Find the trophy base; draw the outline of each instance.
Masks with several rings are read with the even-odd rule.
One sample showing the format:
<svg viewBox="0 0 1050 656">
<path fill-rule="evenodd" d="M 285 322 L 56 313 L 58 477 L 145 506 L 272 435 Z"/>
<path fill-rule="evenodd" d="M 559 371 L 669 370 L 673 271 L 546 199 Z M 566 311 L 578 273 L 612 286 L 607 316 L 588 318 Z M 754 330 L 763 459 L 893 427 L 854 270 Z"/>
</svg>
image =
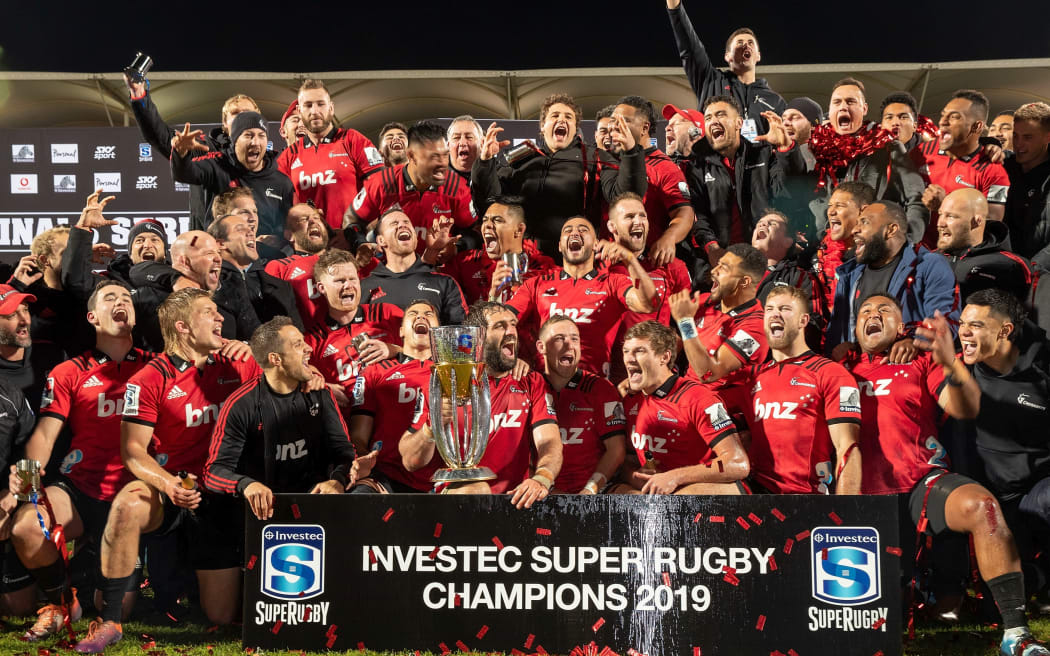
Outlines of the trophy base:
<svg viewBox="0 0 1050 656">
<path fill-rule="evenodd" d="M 447 468 L 437 470 L 433 475 L 431 480 L 435 483 L 450 483 L 471 482 L 492 480 L 496 478 L 495 473 L 487 467 L 474 467 L 470 468 Z"/>
</svg>

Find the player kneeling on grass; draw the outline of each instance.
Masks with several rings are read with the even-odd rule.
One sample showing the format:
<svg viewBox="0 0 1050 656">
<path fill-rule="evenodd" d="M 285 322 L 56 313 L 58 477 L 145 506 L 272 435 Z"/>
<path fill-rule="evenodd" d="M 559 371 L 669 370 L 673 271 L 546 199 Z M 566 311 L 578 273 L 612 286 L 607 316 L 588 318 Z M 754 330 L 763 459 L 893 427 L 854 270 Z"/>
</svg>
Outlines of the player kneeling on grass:
<svg viewBox="0 0 1050 656">
<path fill-rule="evenodd" d="M 629 394 L 622 400 L 637 460 L 628 457 L 624 467 L 623 483 L 612 490 L 616 493 L 639 494 L 712 494 L 735 495 L 749 493 L 743 482 L 750 470 L 749 459 L 726 409 L 719 396 L 700 383 L 680 376 L 672 369 L 677 351 L 677 337 L 671 329 L 655 321 L 646 321 L 633 326 L 626 332 L 623 348 Z"/>
<path fill-rule="evenodd" d="M 1020 558 L 1012 534 L 992 493 L 974 480 L 949 471 L 943 448 L 936 438 L 940 409 L 956 419 L 973 420 L 980 411 L 981 390 L 965 364 L 956 357 L 951 330 L 943 315 L 926 319 L 916 333 L 915 345 L 927 351 L 905 364 L 890 363 L 890 348 L 905 333 L 901 309 L 895 298 L 874 294 L 861 302 L 854 334 L 862 352 L 849 355 L 844 363 L 859 383 L 863 416 L 859 441 L 864 454 L 862 492 L 866 494 L 899 494 L 903 509 L 925 533 L 935 535 L 948 531 L 971 535 L 979 572 L 991 591 L 1002 616 L 1004 631 L 1001 654 L 1032 656 L 1050 653 L 1032 638 L 1026 623 L 1024 584 Z"/>
</svg>

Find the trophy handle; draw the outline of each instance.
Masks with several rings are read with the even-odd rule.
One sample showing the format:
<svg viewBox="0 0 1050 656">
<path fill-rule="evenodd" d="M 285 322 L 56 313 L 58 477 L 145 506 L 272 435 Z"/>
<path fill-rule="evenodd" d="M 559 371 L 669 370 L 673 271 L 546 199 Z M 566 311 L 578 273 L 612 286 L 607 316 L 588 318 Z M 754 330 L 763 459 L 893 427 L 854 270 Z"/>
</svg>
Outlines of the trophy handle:
<svg viewBox="0 0 1050 656">
<path fill-rule="evenodd" d="M 458 449 L 455 445 L 454 434 L 450 437 L 448 428 L 443 424 L 442 405 L 443 394 L 440 377 L 433 372 L 430 380 L 429 401 L 430 423 L 435 440 L 436 447 L 443 460 L 447 463 L 459 466 Z"/>
<path fill-rule="evenodd" d="M 471 385 L 472 419 L 472 425 L 471 440 L 466 460 L 469 466 L 477 466 L 483 456 L 489 442 L 490 412 L 490 406 L 491 396 L 487 372 L 483 371 L 476 385 Z"/>
</svg>

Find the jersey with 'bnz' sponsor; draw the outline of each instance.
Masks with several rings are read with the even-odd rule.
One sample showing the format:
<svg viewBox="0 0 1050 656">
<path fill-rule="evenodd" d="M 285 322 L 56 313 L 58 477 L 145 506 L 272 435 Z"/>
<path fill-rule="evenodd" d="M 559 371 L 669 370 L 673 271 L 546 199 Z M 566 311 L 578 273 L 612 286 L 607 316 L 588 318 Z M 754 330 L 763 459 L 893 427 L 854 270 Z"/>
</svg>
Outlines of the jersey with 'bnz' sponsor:
<svg viewBox="0 0 1050 656">
<path fill-rule="evenodd" d="M 303 339 L 312 349 L 310 362 L 319 370 L 326 382 L 341 385 L 348 389 L 353 385 L 360 371 L 359 355 L 352 341 L 356 336 L 364 334 L 373 339 L 396 345 L 401 345 L 400 330 L 403 311 L 396 306 L 386 303 L 360 304 L 357 312 L 348 324 L 340 325 L 329 316 L 322 323 L 307 331 Z"/>
<path fill-rule="evenodd" d="M 650 395 L 638 393 L 628 395 L 623 402 L 631 439 L 640 463 L 646 465 L 649 452 L 659 473 L 713 461 L 715 447 L 723 440 L 735 433 L 735 427 L 726 408 L 718 395 L 705 386 L 674 374 Z"/>
<path fill-rule="evenodd" d="M 862 412 L 860 394 L 856 381 L 843 366 L 808 351 L 802 355 L 778 362 L 772 359 L 761 365 L 752 368 L 753 385 L 751 389 L 752 405 L 747 417 L 752 436 L 749 452 L 752 476 L 760 485 L 774 493 L 829 493 L 833 488 L 835 460 L 829 426 L 838 423 L 861 423 Z"/>
<path fill-rule="evenodd" d="M 562 390 L 554 392 L 556 411 L 562 444 L 563 463 L 554 486 L 557 490 L 567 493 L 576 493 L 582 490 L 596 470 L 597 464 L 605 452 L 604 441 L 618 435 L 623 436 L 626 425 L 620 396 L 615 387 L 607 380 L 595 374 L 578 369 Z"/>
<path fill-rule="evenodd" d="M 57 365 L 49 374 L 40 405 L 40 416 L 58 419 L 68 426 L 72 435 L 69 450 L 62 462 L 60 470 L 81 492 L 101 501 L 111 501 L 124 484 L 133 479 L 122 463 L 120 452 L 120 427 L 127 382 L 154 358 L 156 354 L 134 348 L 121 360 L 115 360 L 100 351 L 94 349 Z"/>
<path fill-rule="evenodd" d="M 264 269 L 267 274 L 288 282 L 292 288 L 303 325 L 308 329 L 323 320 L 328 308 L 326 300 L 317 288 L 313 272 L 314 267 L 321 253 L 313 254 L 298 254 L 285 258 L 268 262 Z"/>
<path fill-rule="evenodd" d="M 245 382 L 261 373 L 261 369 L 253 359 L 235 360 L 219 354 L 211 354 L 201 369 L 175 355 L 166 353 L 153 359 L 147 366 L 129 379 L 126 388 L 122 421 L 152 427 L 153 431 L 149 452 L 166 471 L 174 473 L 184 470 L 201 478 L 207 460 L 212 430 L 218 417 L 220 408 L 227 398 Z"/>
<path fill-rule="evenodd" d="M 756 298 L 728 311 L 722 311 L 720 302 L 711 300 L 709 294 L 699 296 L 700 306 L 695 318 L 699 340 L 710 355 L 714 355 L 723 345 L 727 346 L 732 354 L 741 364 L 740 368 L 709 384 L 716 390 L 746 383 L 748 379 L 747 368 L 765 361 L 769 351 L 764 328 L 764 310 Z M 688 376 L 697 380 L 697 373 L 690 367 Z M 706 383 L 710 375 L 709 371 L 700 381 Z"/>
</svg>

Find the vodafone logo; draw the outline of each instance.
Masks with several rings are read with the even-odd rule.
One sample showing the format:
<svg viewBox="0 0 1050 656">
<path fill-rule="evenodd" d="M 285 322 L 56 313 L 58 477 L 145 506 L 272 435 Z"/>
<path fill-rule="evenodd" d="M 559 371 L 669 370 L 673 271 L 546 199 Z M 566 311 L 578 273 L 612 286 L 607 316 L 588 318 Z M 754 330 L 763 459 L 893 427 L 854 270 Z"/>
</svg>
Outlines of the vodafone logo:
<svg viewBox="0 0 1050 656">
<path fill-rule="evenodd" d="M 21 173 L 19 174 L 10 174 L 11 194 L 38 194 L 38 174 L 29 174 Z"/>
</svg>

